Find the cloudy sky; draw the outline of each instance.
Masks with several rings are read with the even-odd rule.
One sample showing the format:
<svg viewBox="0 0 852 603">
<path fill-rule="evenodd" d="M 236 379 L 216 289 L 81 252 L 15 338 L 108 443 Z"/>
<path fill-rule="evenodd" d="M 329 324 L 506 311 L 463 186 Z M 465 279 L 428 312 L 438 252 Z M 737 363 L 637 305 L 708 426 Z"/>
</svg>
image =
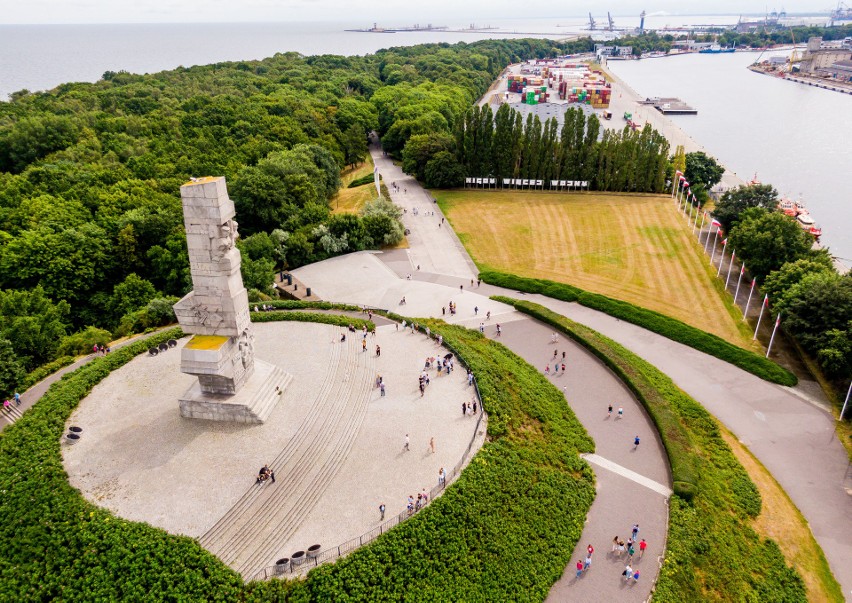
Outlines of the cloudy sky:
<svg viewBox="0 0 852 603">
<path fill-rule="evenodd" d="M 645 10 L 649 13 L 664 11 L 674 15 L 762 13 L 767 10 L 784 9 L 789 13 L 826 11 L 836 5 L 836 0 L 779 0 L 776 7 L 764 0 L 620 0 L 569 2 L 550 0 L 535 0 L 524 2 L 513 0 L 427 0 L 423 1 L 407 0 L 0 0 L 0 24 L 47 23 L 122 23 L 276 21 L 384 21 L 402 19 L 409 21 L 429 22 L 438 19 L 472 19 L 481 21 L 504 18 L 567 17 L 584 15 L 590 10 L 596 14 L 604 14 L 608 9 L 614 15 L 633 15 Z"/>
</svg>

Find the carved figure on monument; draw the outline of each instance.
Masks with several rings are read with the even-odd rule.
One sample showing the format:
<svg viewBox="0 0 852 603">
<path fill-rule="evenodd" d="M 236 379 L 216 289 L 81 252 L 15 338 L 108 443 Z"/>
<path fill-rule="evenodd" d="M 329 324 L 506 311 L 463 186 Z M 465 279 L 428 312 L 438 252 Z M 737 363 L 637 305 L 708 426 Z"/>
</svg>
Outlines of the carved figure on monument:
<svg viewBox="0 0 852 603">
<path fill-rule="evenodd" d="M 262 422 L 272 409 L 271 401 L 258 399 L 284 388 L 287 376 L 280 368 L 254 360 L 254 344 L 247 295 L 240 272 L 241 256 L 235 246 L 238 230 L 233 202 L 228 196 L 224 177 L 196 178 L 181 187 L 181 193 L 193 290 L 174 305 L 175 312 L 184 331 L 196 335 L 183 347 L 181 355 L 181 371 L 198 376 L 198 382 L 181 398 L 181 414 L 188 417 L 247 422 Z M 259 388 L 251 394 L 241 395 L 241 389 L 253 376 L 257 364 L 263 374 Z M 273 387 L 264 387 L 271 380 L 276 380 Z"/>
</svg>

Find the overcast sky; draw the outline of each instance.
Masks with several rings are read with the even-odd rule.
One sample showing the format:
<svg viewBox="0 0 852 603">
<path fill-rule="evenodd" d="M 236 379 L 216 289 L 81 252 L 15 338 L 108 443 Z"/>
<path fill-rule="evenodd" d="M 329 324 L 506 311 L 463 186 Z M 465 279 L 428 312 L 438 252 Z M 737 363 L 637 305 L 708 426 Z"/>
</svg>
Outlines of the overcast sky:
<svg viewBox="0 0 852 603">
<path fill-rule="evenodd" d="M 589 10 L 602 16 L 608 9 L 615 16 L 637 14 L 643 10 L 652 13 L 665 11 L 674 15 L 762 13 L 767 10 L 784 9 L 788 12 L 822 12 L 836 6 L 836 0 L 779 0 L 776 6 L 763 0 L 618 0 L 571 2 L 552 0 L 536 0 L 521 2 L 516 0 L 346 0 L 0 0 L 0 24 L 42 23 L 143 23 L 166 22 L 307 21 L 340 21 L 351 22 L 374 21 L 386 22 L 401 19 L 422 22 L 434 22 L 438 19 L 456 19 L 484 21 L 488 19 L 546 17 L 558 18 L 585 15 Z"/>
</svg>

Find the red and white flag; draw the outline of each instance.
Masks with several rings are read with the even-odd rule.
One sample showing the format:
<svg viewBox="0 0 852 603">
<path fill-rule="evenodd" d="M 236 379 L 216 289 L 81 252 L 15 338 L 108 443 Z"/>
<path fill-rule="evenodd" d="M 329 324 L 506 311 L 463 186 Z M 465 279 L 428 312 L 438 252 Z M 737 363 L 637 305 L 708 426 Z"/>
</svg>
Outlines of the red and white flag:
<svg viewBox="0 0 852 603">
<path fill-rule="evenodd" d="M 743 275 L 745 271 L 745 268 L 744 263 L 741 267 L 741 273 L 739 274 Z"/>
<path fill-rule="evenodd" d="M 726 246 L 727 242 L 727 238 L 725 238 L 724 240 L 723 238 L 722 245 L 725 246 Z"/>
<path fill-rule="evenodd" d="M 678 176 L 682 176 L 683 174 L 684 173 L 679 170 L 676 170 L 675 174 Z"/>
<path fill-rule="evenodd" d="M 764 306 L 768 306 L 768 294 L 766 294 L 764 299 L 763 304 Z"/>
<path fill-rule="evenodd" d="M 776 319 L 775 327 L 777 328 L 780 323 L 780 318 L 781 314 L 779 313 Z"/>
<path fill-rule="evenodd" d="M 711 227 L 713 226 L 720 227 L 722 226 L 721 222 L 715 219 L 714 218 L 711 222 Z"/>
<path fill-rule="evenodd" d="M 679 177 L 679 179 L 681 182 L 685 182 L 686 181 L 685 177 L 681 174 Z"/>
<path fill-rule="evenodd" d="M 683 187 L 689 187 L 690 185 L 691 184 L 684 179 L 683 185 L 685 186 Z"/>
</svg>

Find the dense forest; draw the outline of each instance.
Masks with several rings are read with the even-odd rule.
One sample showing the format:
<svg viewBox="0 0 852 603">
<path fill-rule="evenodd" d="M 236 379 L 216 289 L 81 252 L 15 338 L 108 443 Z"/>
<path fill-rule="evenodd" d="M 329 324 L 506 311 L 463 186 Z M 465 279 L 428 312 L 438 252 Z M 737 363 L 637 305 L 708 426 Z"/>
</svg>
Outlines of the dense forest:
<svg viewBox="0 0 852 603">
<path fill-rule="evenodd" d="M 440 131 L 450 136 L 457 120 L 509 62 L 564 52 L 565 48 L 543 40 L 499 40 L 456 45 L 438 44 L 390 49 L 362 57 L 279 55 L 263 60 L 198 66 L 147 75 L 108 71 L 98 83 L 68 83 L 48 92 L 19 91 L 0 106 L 0 365 L 0 394 L 9 395 L 23 374 L 61 354 L 87 351 L 94 342 L 164 324 L 172 319 L 170 304 L 191 287 L 178 187 L 192 176 L 226 175 L 240 224 L 244 279 L 251 291 L 268 287 L 274 270 L 292 268 L 336 254 L 392 243 L 401 234 L 396 207 L 377 199 L 360 215 L 331 215 L 329 200 L 340 186 L 340 168 L 360 162 L 366 151 L 366 132 L 377 130 L 391 153 L 400 154 L 410 137 Z"/>
</svg>

